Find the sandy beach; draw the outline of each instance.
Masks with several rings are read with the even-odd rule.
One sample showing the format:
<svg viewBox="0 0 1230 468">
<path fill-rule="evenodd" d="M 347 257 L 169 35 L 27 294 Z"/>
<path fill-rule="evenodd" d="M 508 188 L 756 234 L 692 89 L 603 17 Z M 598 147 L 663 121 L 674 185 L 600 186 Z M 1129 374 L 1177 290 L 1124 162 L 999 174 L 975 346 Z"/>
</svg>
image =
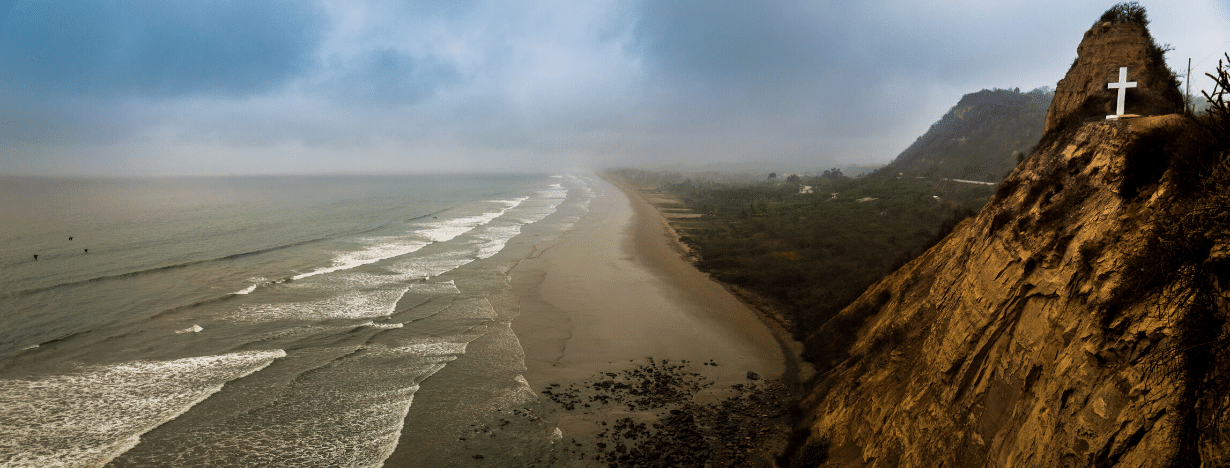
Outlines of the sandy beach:
<svg viewBox="0 0 1230 468">
<path fill-rule="evenodd" d="M 556 243 L 520 262 L 509 275 L 522 310 L 512 325 L 526 353 L 527 380 L 536 388 L 550 382 L 575 381 L 609 369 L 614 365 L 647 358 L 719 362 L 709 372 L 711 378 L 722 380 L 745 379 L 748 370 L 770 378 L 779 378 L 786 368 L 778 342 L 751 310 L 721 286 L 708 278 L 680 256 L 656 210 L 640 197 L 630 196 L 605 180 L 597 188 L 590 212 Z"/>
<path fill-rule="evenodd" d="M 785 400 L 789 398 L 782 385 L 765 393 L 762 379 L 779 380 L 788 369 L 782 346 L 754 311 L 687 261 L 660 213 L 632 187 L 603 180 L 596 184 L 591 210 L 562 237 L 521 261 L 509 274 L 520 311 L 512 326 L 525 352 L 526 378 L 534 390 L 558 403 L 545 417 L 569 436 L 585 441 L 603 440 L 608 424 L 659 428 L 657 434 L 644 429 L 643 434 L 667 442 L 659 445 L 621 437 L 611 442 L 616 450 L 596 459 L 621 465 L 637 461 L 623 453 L 625 445 L 644 460 L 664 461 L 662 451 L 676 450 L 674 462 L 699 460 L 686 457 L 720 448 L 739 455 L 724 462 L 764 467 L 780 440 L 753 442 L 745 428 L 756 427 L 756 434 L 785 433 Z M 727 425 L 726 433 L 701 433 L 694 427 Z M 651 386 L 666 382 L 678 389 L 695 384 L 690 390 L 655 391 Z M 629 395 L 611 391 L 622 382 L 634 388 Z M 687 439 L 709 440 L 688 448 Z M 671 424 L 687 427 L 673 431 Z M 773 425 L 773 432 L 759 430 Z"/>
<path fill-rule="evenodd" d="M 524 367 L 513 366 L 537 397 L 536 402 L 504 408 L 488 418 L 451 424 L 426 420 L 421 415 L 442 413 L 431 409 L 468 396 L 437 394 L 431 385 L 419 391 L 396 451 L 384 466 L 532 466 L 772 466 L 772 457 L 784 447 L 789 428 L 790 391 L 782 376 L 795 368 L 782 349 L 787 349 L 748 306 L 690 264 L 659 212 L 634 189 L 594 177 L 589 184 L 595 194 L 586 211 L 562 234 L 546 225 L 523 231 L 519 245 L 506 253 L 520 258 L 508 273 L 508 290 L 489 298 L 499 315 L 510 321 L 512 334 L 524 352 Z M 431 378 L 449 378 L 474 364 L 467 354 Z M 488 339 L 478 339 L 469 346 L 480 355 Z"/>
</svg>

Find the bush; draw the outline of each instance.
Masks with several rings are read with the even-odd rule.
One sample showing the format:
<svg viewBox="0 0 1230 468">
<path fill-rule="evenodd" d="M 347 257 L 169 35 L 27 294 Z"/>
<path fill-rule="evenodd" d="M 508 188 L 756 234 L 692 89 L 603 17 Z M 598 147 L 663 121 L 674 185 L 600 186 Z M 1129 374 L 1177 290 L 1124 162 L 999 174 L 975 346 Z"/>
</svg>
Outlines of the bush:
<svg viewBox="0 0 1230 468">
<path fill-rule="evenodd" d="M 827 461 L 829 449 L 831 448 L 831 443 L 825 436 L 818 439 L 808 442 L 790 462 L 790 468 L 814 468 Z"/>
<path fill-rule="evenodd" d="M 894 350 L 903 344 L 908 336 L 908 328 L 906 324 L 898 323 L 881 329 L 873 338 L 868 348 L 871 352 L 888 351 Z"/>
<path fill-rule="evenodd" d="M 1201 91 L 1209 105 L 1208 109 L 1200 116 L 1196 120 L 1197 125 L 1203 129 L 1204 136 L 1209 139 L 1214 151 L 1225 158 L 1230 150 L 1230 104 L 1227 100 L 1230 95 L 1230 53 L 1225 53 L 1226 63 L 1219 59 L 1215 75 L 1211 73 L 1205 73 L 1208 77 L 1214 80 L 1214 89 L 1210 92 Z"/>
<path fill-rule="evenodd" d="M 888 290 L 880 290 L 872 301 L 865 301 L 844 313 L 837 314 L 826 322 L 805 341 L 806 354 L 814 364 L 816 371 L 821 374 L 835 367 L 850 356 L 849 350 L 857 340 L 859 331 L 869 318 L 877 314 L 883 306 L 888 303 L 892 296 Z"/>
<path fill-rule="evenodd" d="M 997 187 L 993 197 L 994 200 L 1001 202 L 1014 193 L 1020 184 L 1020 178 L 1015 178 L 1011 179 L 1005 178 Z"/>
<path fill-rule="evenodd" d="M 1145 28 L 1149 23 L 1145 8 L 1135 1 L 1130 1 L 1117 4 L 1106 10 L 1095 25 L 1107 22 L 1114 24 L 1126 23 L 1129 24 L 1135 24 Z"/>
</svg>

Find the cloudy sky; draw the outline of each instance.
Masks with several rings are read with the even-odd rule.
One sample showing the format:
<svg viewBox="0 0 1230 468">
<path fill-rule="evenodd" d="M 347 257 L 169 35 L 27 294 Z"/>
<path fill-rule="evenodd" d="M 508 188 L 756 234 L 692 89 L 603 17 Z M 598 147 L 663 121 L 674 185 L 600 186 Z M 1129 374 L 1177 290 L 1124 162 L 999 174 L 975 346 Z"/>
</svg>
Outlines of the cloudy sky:
<svg viewBox="0 0 1230 468">
<path fill-rule="evenodd" d="M 0 174 L 55 175 L 154 175 L 483 171 L 554 171 L 622 166 L 657 167 L 756 160 L 797 170 L 889 161 L 967 93 L 991 87 L 1030 89 L 1055 85 L 1070 65 L 1083 32 L 1114 2 L 1077 0 L 1015 1 L 955 0 L 906 1 L 566 0 L 487 1 L 483 0 L 0 0 Z M 1230 47 L 1230 0 L 1155 1 L 1145 1 L 1154 38 L 1175 48 L 1167 57 L 1181 74 L 1189 57 L 1197 64 L 1193 88 L 1207 87 L 1206 73 Z"/>
</svg>

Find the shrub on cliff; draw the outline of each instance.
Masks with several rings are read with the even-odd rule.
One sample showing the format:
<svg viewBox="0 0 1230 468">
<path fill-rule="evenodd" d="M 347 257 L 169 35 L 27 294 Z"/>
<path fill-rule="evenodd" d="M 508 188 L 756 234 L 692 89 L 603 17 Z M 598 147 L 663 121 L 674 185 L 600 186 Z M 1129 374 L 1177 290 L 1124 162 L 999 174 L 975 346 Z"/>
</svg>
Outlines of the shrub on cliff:
<svg viewBox="0 0 1230 468">
<path fill-rule="evenodd" d="M 1107 22 L 1114 24 L 1125 23 L 1138 25 L 1143 27 L 1147 27 L 1149 21 L 1144 7 L 1134 0 L 1117 4 L 1112 7 L 1105 12 L 1103 14 L 1095 25 Z"/>
<path fill-rule="evenodd" d="M 1184 96 L 1180 89 L 1177 75 L 1166 64 L 1164 55 L 1171 48 L 1167 45 L 1159 45 L 1147 29 L 1148 20 L 1144 8 L 1134 2 L 1124 2 L 1111 8 L 1087 31 L 1077 49 L 1078 56 L 1063 79 L 1057 84 L 1055 97 L 1047 114 L 1044 135 L 1037 149 L 1044 149 L 1055 141 L 1066 140 L 1074 130 L 1089 121 L 1103 121 L 1105 116 L 1117 112 L 1118 94 L 1106 88 L 1108 82 L 1117 79 L 1118 70 L 1128 67 L 1130 79 L 1138 85 L 1126 90 L 1125 114 L 1158 115 L 1183 112 Z"/>
<path fill-rule="evenodd" d="M 1225 53 L 1225 63 L 1219 58 L 1216 74 L 1206 73 L 1208 77 L 1214 80 L 1214 87 L 1212 92 L 1201 91 L 1208 104 L 1206 110 L 1200 115 L 1195 117 L 1195 121 L 1202 129 L 1216 151 L 1225 158 L 1230 150 L 1230 104 L 1227 100 L 1230 96 L 1230 53 Z"/>
<path fill-rule="evenodd" d="M 809 468 L 816 467 L 828 460 L 828 453 L 831 443 L 827 438 L 821 438 L 807 443 L 790 462 L 790 468 Z"/>
</svg>

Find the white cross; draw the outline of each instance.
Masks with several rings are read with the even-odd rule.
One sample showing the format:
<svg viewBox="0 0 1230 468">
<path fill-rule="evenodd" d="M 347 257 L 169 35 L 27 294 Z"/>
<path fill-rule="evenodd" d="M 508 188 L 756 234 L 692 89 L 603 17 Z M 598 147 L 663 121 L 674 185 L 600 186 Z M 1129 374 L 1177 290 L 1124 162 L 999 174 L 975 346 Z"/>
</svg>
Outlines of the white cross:
<svg viewBox="0 0 1230 468">
<path fill-rule="evenodd" d="M 1108 83 L 1108 89 L 1118 89 L 1118 98 L 1116 111 L 1116 115 L 1108 115 L 1106 119 L 1116 119 L 1124 115 L 1124 111 L 1126 88 L 1133 88 L 1137 86 L 1137 82 L 1127 82 L 1127 67 L 1119 67 L 1119 83 Z"/>
</svg>

